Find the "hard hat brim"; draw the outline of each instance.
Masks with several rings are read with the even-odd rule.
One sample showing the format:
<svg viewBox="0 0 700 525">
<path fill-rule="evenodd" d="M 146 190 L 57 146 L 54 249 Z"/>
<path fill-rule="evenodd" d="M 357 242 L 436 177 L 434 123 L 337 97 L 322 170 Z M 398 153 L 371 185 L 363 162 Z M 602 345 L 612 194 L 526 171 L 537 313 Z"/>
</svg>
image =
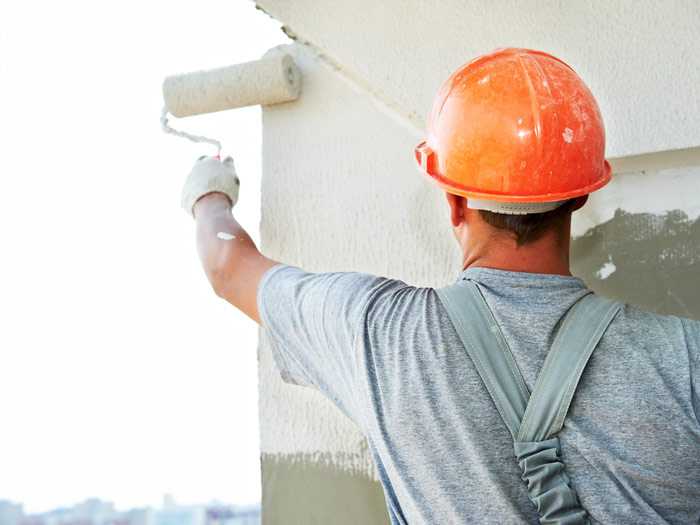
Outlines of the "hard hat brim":
<svg viewBox="0 0 700 525">
<path fill-rule="evenodd" d="M 612 176 L 611 167 L 606 160 L 602 176 L 592 184 L 582 188 L 566 192 L 541 194 L 521 195 L 514 195 L 502 193 L 483 192 L 457 184 L 438 174 L 434 173 L 430 173 L 418 166 L 419 171 L 433 180 L 442 188 L 447 192 L 465 197 L 470 198 L 503 202 L 548 202 L 565 200 L 577 197 L 591 193 L 603 187 L 611 180 Z"/>
</svg>

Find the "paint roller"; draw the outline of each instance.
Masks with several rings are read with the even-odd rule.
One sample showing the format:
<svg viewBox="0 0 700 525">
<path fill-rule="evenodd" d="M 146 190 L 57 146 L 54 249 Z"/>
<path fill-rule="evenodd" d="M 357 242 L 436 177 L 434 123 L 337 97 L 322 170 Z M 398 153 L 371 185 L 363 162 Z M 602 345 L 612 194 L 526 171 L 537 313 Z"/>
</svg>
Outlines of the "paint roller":
<svg viewBox="0 0 700 525">
<path fill-rule="evenodd" d="M 301 88 L 301 73 L 289 54 L 269 54 L 259 60 L 237 64 L 215 69 L 180 74 L 167 77 L 162 84 L 164 104 L 161 119 L 163 131 L 200 143 L 208 143 L 216 146 L 220 156 L 221 146 L 219 141 L 206 137 L 193 135 L 172 128 L 168 121 L 168 114 L 178 117 L 185 117 L 254 105 L 269 105 L 292 101 L 298 98 Z"/>
</svg>

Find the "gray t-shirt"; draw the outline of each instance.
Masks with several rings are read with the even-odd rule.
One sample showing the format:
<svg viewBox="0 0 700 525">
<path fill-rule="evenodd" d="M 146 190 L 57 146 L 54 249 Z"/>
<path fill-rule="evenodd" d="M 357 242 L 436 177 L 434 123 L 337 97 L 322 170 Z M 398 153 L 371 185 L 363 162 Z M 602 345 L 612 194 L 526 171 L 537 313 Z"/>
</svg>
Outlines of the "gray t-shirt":
<svg viewBox="0 0 700 525">
<path fill-rule="evenodd" d="M 265 273 L 257 295 L 263 328 L 267 330 L 274 358 L 285 381 L 318 389 L 355 422 L 365 434 L 378 471 L 393 524 L 418 523 L 539 523 L 514 457 L 512 440 L 433 288 L 413 287 L 401 281 L 355 272 L 309 273 L 289 265 L 277 265 Z M 560 436 L 564 464 L 582 504 L 594 522 L 614 524 L 700 523 L 700 322 L 671 316 L 660 316 L 626 305 L 613 321 L 587 365 Z M 553 339 L 558 321 L 588 289 L 582 280 L 572 277 L 472 268 L 462 274 L 478 282 L 531 391 Z"/>
</svg>

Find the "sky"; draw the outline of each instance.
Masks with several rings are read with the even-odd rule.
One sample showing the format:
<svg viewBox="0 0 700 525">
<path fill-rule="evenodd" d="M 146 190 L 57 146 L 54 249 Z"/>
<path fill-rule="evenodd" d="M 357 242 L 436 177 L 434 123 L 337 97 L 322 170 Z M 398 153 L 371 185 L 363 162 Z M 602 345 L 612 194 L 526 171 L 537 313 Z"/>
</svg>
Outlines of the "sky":
<svg viewBox="0 0 700 525">
<path fill-rule="evenodd" d="M 257 378 L 257 325 L 213 294 L 196 257 L 193 222 L 180 207 L 180 189 L 196 157 L 215 151 L 160 132 L 161 82 L 166 75 L 258 59 L 270 47 L 289 42 L 276 23 L 247 0 L 81 2 L 68 0 L 58 2 L 26 0 L 0 3 L 0 195 L 0 247 L 0 498 L 23 502 L 26 511 L 37 512 L 95 497 L 113 501 L 121 508 L 158 504 L 166 492 L 182 503 L 225 502 L 242 504 L 260 501 L 260 483 Z M 225 154 L 233 154 L 242 185 L 235 215 L 257 242 L 260 216 L 261 136 L 260 109 L 255 107 L 172 121 L 173 126 L 222 139 Z"/>
</svg>

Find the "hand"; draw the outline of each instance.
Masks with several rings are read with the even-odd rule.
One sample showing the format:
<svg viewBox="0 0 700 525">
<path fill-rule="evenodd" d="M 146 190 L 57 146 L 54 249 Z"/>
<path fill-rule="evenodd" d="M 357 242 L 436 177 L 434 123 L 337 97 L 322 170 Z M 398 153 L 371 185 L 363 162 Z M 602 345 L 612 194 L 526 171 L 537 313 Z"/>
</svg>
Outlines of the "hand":
<svg viewBox="0 0 700 525">
<path fill-rule="evenodd" d="M 229 156 L 222 161 L 214 157 L 202 156 L 197 160 L 185 182 L 182 192 L 181 201 L 182 206 L 190 215 L 194 216 L 194 206 L 197 201 L 204 196 L 211 193 L 222 193 L 229 199 L 232 207 L 237 203 L 240 183 L 235 171 L 233 158 Z"/>
</svg>

